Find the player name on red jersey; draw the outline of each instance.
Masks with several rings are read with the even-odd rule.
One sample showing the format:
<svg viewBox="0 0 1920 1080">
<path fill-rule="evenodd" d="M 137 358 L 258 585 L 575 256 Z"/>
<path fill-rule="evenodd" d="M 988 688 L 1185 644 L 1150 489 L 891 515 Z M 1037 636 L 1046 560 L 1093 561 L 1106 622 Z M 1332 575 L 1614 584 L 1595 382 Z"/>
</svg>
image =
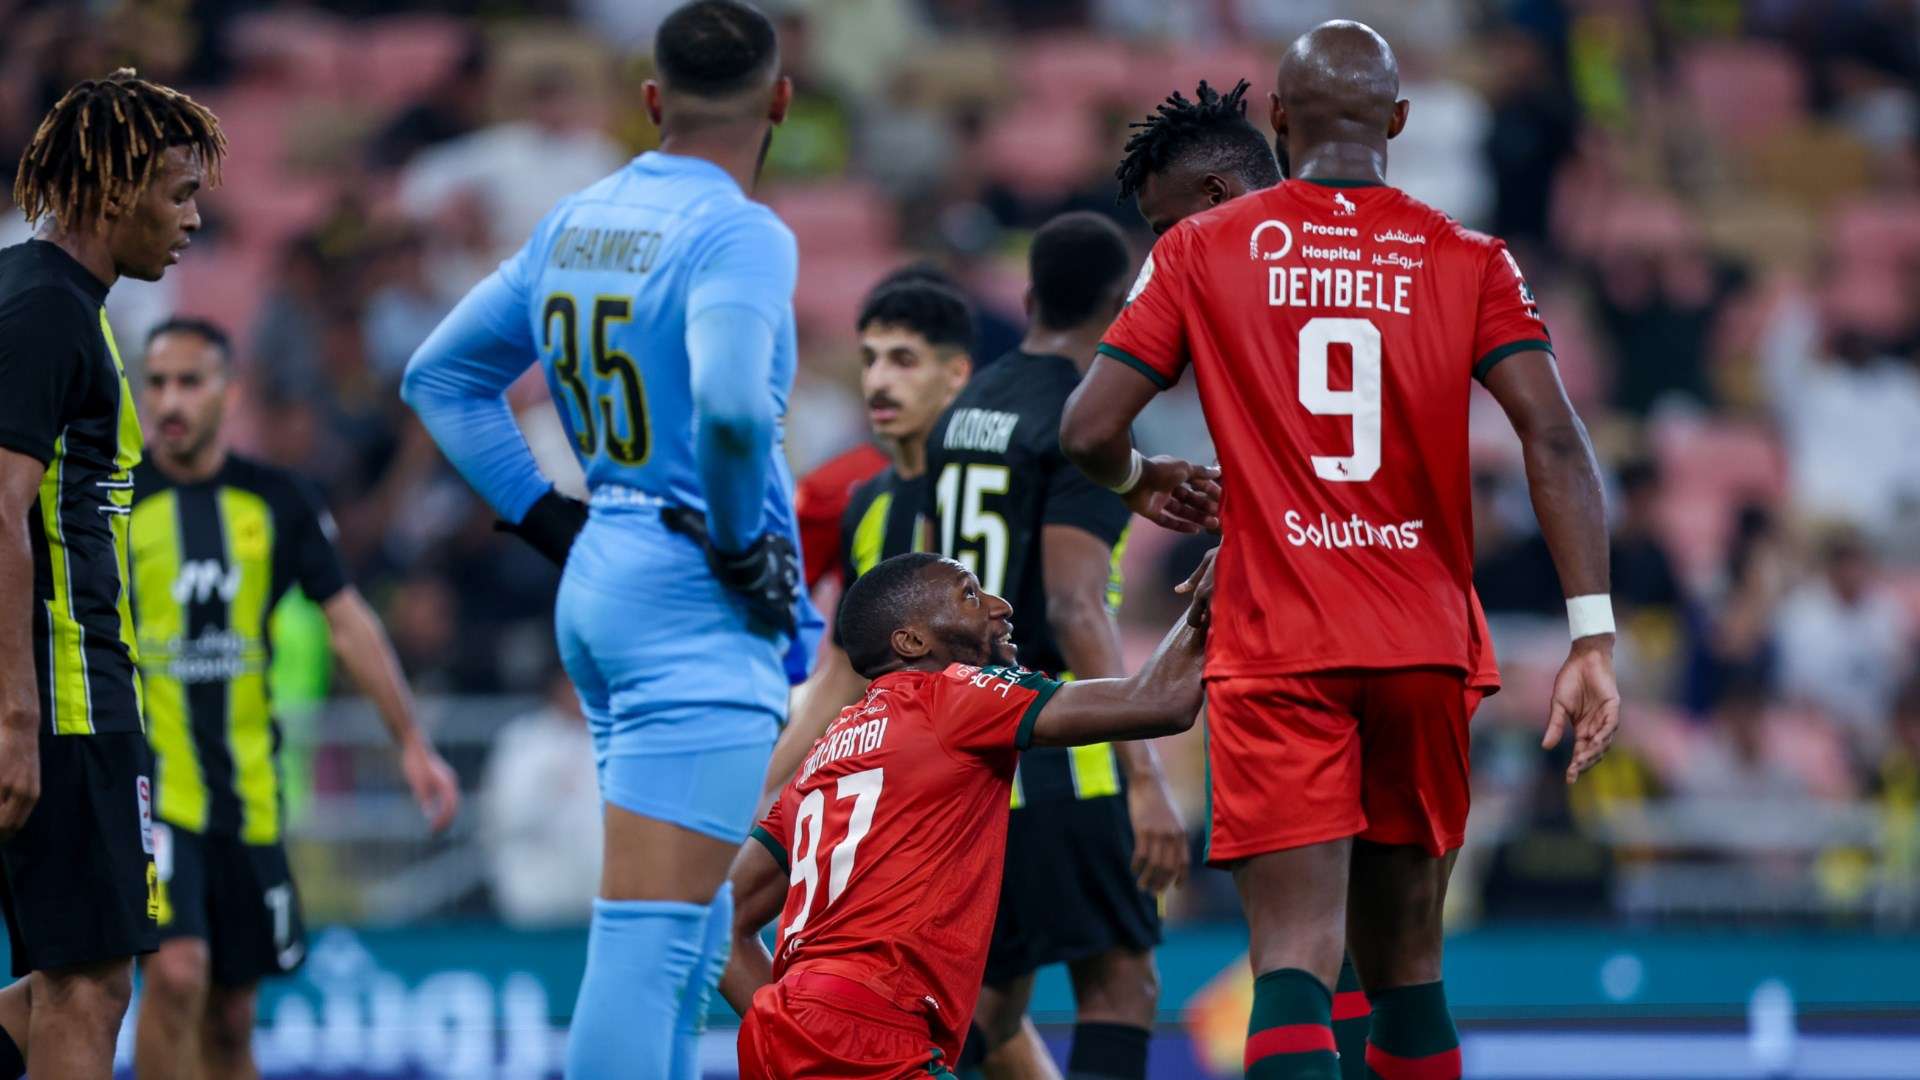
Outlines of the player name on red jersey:
<svg viewBox="0 0 1920 1080">
<path fill-rule="evenodd" d="M 883 745 L 888 719 L 885 709 L 885 696 L 884 691 L 862 707 L 871 718 L 862 722 L 832 729 L 817 743 L 804 762 L 797 780 L 803 783 L 821 767 L 846 758 L 876 750 Z"/>
<path fill-rule="evenodd" d="M 1295 266 L 1273 266 L 1268 269 L 1268 305 L 1275 307 L 1310 307 L 1372 310 L 1403 315 L 1410 314 L 1409 297 L 1412 286 L 1411 275 L 1344 268 L 1314 268 Z M 1303 254 L 1311 254 L 1314 249 L 1303 249 Z"/>
</svg>

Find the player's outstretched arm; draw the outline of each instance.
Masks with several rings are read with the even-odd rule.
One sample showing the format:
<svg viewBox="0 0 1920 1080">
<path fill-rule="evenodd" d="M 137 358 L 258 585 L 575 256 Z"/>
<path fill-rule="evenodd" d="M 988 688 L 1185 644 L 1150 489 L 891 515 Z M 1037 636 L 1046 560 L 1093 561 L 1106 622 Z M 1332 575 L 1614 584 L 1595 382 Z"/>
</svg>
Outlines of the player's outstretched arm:
<svg viewBox="0 0 1920 1080">
<path fill-rule="evenodd" d="M 1570 727 L 1576 740 L 1566 779 L 1571 783 L 1601 758 L 1616 733 L 1620 703 L 1611 661 L 1615 638 L 1609 594 L 1609 546 L 1600 471 L 1585 428 L 1567 398 L 1552 355 L 1538 350 L 1519 353 L 1500 362 L 1485 376 L 1485 385 L 1505 411 L 1521 440 L 1531 498 L 1568 602 L 1573 642 L 1569 656 L 1555 680 L 1544 746 L 1555 747 Z"/>
<path fill-rule="evenodd" d="M 1078 680 L 1059 687 L 1034 721 L 1030 746 L 1068 746 L 1120 739 L 1150 738 L 1182 733 L 1192 727 L 1203 699 L 1204 642 L 1212 589 L 1211 558 L 1207 559 L 1182 590 L 1195 593 L 1193 604 L 1139 671 L 1126 678 Z"/>
<path fill-rule="evenodd" d="M 789 885 L 788 876 L 761 841 L 750 838 L 737 854 L 729 874 L 734 900 L 732 947 L 718 987 L 723 997 L 738 1014 L 745 1015 L 757 990 L 771 981 L 772 959 L 759 935 L 762 929 L 780 914 Z"/>
<path fill-rule="evenodd" d="M 355 588 L 349 586 L 338 591 L 321 606 L 329 625 L 332 648 L 358 687 L 373 701 L 388 729 L 398 753 L 403 777 L 433 832 L 440 833 L 450 825 L 459 809 L 460 795 L 457 777 L 416 722 L 413 701 L 393 647 L 376 615 Z"/>
<path fill-rule="evenodd" d="M 1097 358 L 1070 398 L 1061 420 L 1060 439 L 1063 454 L 1093 481 L 1121 494 L 1135 513 L 1173 531 L 1189 533 L 1218 529 L 1219 470 L 1166 456 L 1146 458 L 1132 446 L 1131 423 L 1159 391 L 1149 380 L 1104 354 Z"/>
<path fill-rule="evenodd" d="M 1046 618 L 1068 667 L 1079 679 L 1121 677 L 1125 674 L 1118 629 L 1108 604 L 1113 549 L 1103 538 L 1075 525 L 1049 524 L 1042 527 L 1042 576 L 1046 593 Z M 1151 741 L 1123 739 L 1113 749 L 1127 780 L 1128 813 L 1135 839 L 1132 869 L 1143 888 L 1155 894 L 1185 881 L 1190 859 L 1185 828 Z"/>
</svg>

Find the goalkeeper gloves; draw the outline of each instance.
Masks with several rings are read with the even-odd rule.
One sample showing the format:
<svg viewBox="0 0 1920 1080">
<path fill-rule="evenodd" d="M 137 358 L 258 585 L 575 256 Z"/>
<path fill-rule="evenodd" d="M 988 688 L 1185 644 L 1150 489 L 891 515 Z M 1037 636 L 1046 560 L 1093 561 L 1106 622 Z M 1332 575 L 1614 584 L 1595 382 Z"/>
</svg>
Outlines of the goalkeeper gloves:
<svg viewBox="0 0 1920 1080">
<path fill-rule="evenodd" d="M 587 522 L 589 514 L 587 504 L 550 488 L 529 509 L 518 524 L 496 520 L 495 530 L 517 535 L 558 566 L 564 567 L 572 544 Z"/>
<path fill-rule="evenodd" d="M 799 553 L 788 537 L 772 533 L 763 534 L 743 551 L 734 553 L 720 551 L 712 541 L 704 514 L 684 507 L 671 507 L 662 511 L 663 522 L 673 531 L 690 538 L 700 545 L 715 576 L 744 600 L 751 621 L 758 630 L 780 631 L 791 637 L 797 633 L 794 607 L 800 595 L 802 577 Z"/>
</svg>

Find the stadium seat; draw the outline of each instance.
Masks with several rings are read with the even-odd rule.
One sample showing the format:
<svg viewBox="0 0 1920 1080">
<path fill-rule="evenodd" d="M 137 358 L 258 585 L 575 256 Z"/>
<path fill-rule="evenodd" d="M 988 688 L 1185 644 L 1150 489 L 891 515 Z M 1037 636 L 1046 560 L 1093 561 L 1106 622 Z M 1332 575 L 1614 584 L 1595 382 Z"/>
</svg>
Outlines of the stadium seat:
<svg viewBox="0 0 1920 1080">
<path fill-rule="evenodd" d="M 784 186 L 771 190 L 766 200 L 795 234 L 801 251 L 811 254 L 826 250 L 842 254 L 870 252 L 890 247 L 896 238 L 897 224 L 888 200 L 868 184 L 850 181 Z"/>
<path fill-rule="evenodd" d="M 245 340 L 254 322 L 268 283 L 272 280 L 273 258 L 270 252 L 256 245 L 209 245 L 205 251 L 197 245 L 170 275 L 178 277 L 179 314 L 203 317 L 228 328 L 239 340 Z"/>
<path fill-rule="evenodd" d="M 1097 157 L 1107 151 L 1099 145 L 1094 115 L 1086 109 L 1067 107 L 1055 101 L 1040 101 L 1010 110 L 996 117 L 983 142 L 984 161 L 989 173 L 1023 194 L 1060 195 L 1075 188 L 1086 177 Z"/>
<path fill-rule="evenodd" d="M 1122 42 L 1075 36 L 1046 36 L 1026 44 L 1014 65 L 1023 83 L 1034 88 L 1035 96 L 1069 109 L 1082 104 L 1132 99 L 1141 93 L 1140 67 L 1131 47 Z"/>
<path fill-rule="evenodd" d="M 466 47 L 467 37 L 460 21 L 447 16 L 415 15 L 383 18 L 365 23 L 353 55 L 355 97 L 369 104 L 391 107 L 402 106 L 452 72 Z"/>
<path fill-rule="evenodd" d="M 885 249 L 846 254 L 830 248 L 824 252 L 808 251 L 796 285 L 794 299 L 795 315 L 805 333 L 833 340 L 845 340 L 852 337 L 862 299 L 878 280 L 907 261 L 907 256 Z"/>
<path fill-rule="evenodd" d="M 1660 512 L 1663 535 L 1685 579 L 1699 583 L 1711 577 L 1720 564 L 1738 507 L 1744 502 L 1778 503 L 1786 492 L 1786 469 L 1782 451 L 1773 435 L 1758 424 L 1735 421 L 1673 418 L 1657 424 L 1650 436 L 1662 473 L 1665 490 Z"/>
<path fill-rule="evenodd" d="M 1835 208 L 1830 225 L 1833 252 L 1848 263 L 1865 265 L 1881 271 L 1894 270 L 1920 254 L 1920 199 L 1867 199 L 1848 203 Z"/>
<path fill-rule="evenodd" d="M 1681 59 L 1678 75 L 1681 90 L 1691 104 L 1703 129 L 1738 140 L 1748 140 L 1772 134 L 1797 124 L 1804 118 L 1807 89 L 1803 70 L 1782 46 L 1749 40 L 1745 42 L 1706 42 L 1689 47 Z"/>
<path fill-rule="evenodd" d="M 330 95 L 351 84 L 352 55 L 356 44 L 345 21 L 307 8 L 275 8 L 236 16 L 232 33 L 233 51 L 250 83 L 263 83 Z"/>
</svg>

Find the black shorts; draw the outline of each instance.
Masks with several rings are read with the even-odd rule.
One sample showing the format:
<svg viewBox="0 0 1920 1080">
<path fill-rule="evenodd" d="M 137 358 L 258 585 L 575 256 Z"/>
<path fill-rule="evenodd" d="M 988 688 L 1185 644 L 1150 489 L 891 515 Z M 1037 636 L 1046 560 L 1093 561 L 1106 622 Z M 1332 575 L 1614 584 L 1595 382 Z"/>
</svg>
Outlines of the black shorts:
<svg viewBox="0 0 1920 1080">
<path fill-rule="evenodd" d="M 152 856 L 151 813 L 152 754 L 143 732 L 56 736 L 43 732 L 40 738 L 41 794 L 21 831 L 0 847 L 0 898 L 9 931 L 13 975 L 133 957 L 156 948 L 157 884 Z"/>
<path fill-rule="evenodd" d="M 1139 887 L 1131 869 L 1134 837 L 1124 795 L 1026 805 L 1011 811 L 1003 883 L 986 969 L 985 984 L 996 987 L 1055 963 L 1073 963 L 1120 947 L 1138 951 L 1150 950 L 1162 941 L 1157 900 Z"/>
<path fill-rule="evenodd" d="M 306 956 L 304 926 L 285 848 L 280 843 L 253 845 L 231 837 L 198 833 L 156 822 L 156 860 L 161 881 L 160 938 L 195 938 L 208 943 L 211 983 L 224 987 L 246 986 L 266 977 L 292 972 Z"/>
</svg>

